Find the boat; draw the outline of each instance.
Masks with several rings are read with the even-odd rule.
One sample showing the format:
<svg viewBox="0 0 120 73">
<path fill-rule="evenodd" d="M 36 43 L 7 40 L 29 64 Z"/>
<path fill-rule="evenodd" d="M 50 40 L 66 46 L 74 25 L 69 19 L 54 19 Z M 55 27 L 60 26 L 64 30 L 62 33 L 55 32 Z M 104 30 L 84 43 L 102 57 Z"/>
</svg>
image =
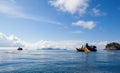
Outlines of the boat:
<svg viewBox="0 0 120 73">
<path fill-rule="evenodd" d="M 96 52 L 97 51 L 96 46 L 89 46 L 88 49 L 93 52 Z"/>
<path fill-rule="evenodd" d="M 89 52 L 91 51 L 87 48 L 85 47 L 83 48 L 76 48 L 77 51 L 82 52 Z"/>
<path fill-rule="evenodd" d="M 16 50 L 22 50 L 24 49 L 20 47 Z"/>
<path fill-rule="evenodd" d="M 91 45 L 93 46 L 89 46 L 87 43 L 86 46 L 83 47 L 83 46 L 80 48 L 76 48 L 77 51 L 82 52 L 96 52 L 97 51 L 96 46 Z"/>
<path fill-rule="evenodd" d="M 81 49 L 81 48 L 76 48 L 77 51 L 85 52 L 82 50 Z"/>
</svg>

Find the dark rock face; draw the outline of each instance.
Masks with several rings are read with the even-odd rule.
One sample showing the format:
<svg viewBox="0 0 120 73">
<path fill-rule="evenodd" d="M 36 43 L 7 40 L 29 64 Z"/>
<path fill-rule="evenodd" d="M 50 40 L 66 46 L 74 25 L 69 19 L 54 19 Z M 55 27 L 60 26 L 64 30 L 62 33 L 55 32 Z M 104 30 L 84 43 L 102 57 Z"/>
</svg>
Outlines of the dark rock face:
<svg viewBox="0 0 120 73">
<path fill-rule="evenodd" d="M 120 44 L 115 42 L 111 43 L 110 43 L 105 46 L 105 50 L 120 50 Z"/>
</svg>

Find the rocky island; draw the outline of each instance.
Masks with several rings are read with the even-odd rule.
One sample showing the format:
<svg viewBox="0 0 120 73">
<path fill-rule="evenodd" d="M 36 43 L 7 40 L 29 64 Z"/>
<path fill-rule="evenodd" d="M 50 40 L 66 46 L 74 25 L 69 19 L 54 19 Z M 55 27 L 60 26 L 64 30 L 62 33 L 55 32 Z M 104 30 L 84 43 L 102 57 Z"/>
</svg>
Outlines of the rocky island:
<svg viewBox="0 0 120 73">
<path fill-rule="evenodd" d="M 105 46 L 105 50 L 120 50 L 120 44 L 116 42 L 111 42 L 113 43 L 110 43 Z"/>
</svg>

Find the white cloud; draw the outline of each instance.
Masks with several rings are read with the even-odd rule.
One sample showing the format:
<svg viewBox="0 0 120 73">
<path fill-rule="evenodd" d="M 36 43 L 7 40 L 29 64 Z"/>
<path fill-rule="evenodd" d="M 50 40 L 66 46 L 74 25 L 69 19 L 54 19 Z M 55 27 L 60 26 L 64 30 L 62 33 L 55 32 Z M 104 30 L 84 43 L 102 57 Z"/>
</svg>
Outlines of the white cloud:
<svg viewBox="0 0 120 73">
<path fill-rule="evenodd" d="M 0 13 L 7 14 L 12 16 L 21 17 L 25 17 L 25 15 L 22 11 L 22 8 L 21 7 L 16 5 L 10 0 L 0 0 Z"/>
<path fill-rule="evenodd" d="M 59 48 L 63 49 L 61 48 L 66 49 L 74 49 L 75 47 L 79 47 L 83 44 L 81 43 L 85 43 L 85 41 L 79 40 L 80 41 L 72 40 L 67 40 L 63 41 L 41 41 L 36 43 L 36 45 L 39 45 L 38 48 Z M 41 45 L 40 46 L 40 44 L 41 44 Z"/>
<path fill-rule="evenodd" d="M 83 15 L 86 11 L 86 10 L 88 7 L 88 0 L 50 0 L 49 3 L 53 6 L 57 8 L 59 10 L 64 12 L 68 12 L 72 14 L 79 13 L 77 14 Z"/>
<path fill-rule="evenodd" d="M 105 44 L 106 45 L 110 42 L 106 41 L 101 41 L 99 42 L 92 42 L 92 45 L 95 45 L 100 48 L 98 49 L 101 50 L 105 48 Z"/>
<path fill-rule="evenodd" d="M 92 11 L 92 13 L 91 14 L 95 16 L 106 16 L 108 14 L 106 13 L 101 11 L 99 8 L 101 5 L 99 4 L 97 5 L 95 5 L 97 6 L 91 9 Z"/>
<path fill-rule="evenodd" d="M 6 34 L 0 33 L 0 47 L 12 47 L 23 46 L 22 41 L 18 38 L 12 35 L 8 36 L 4 35 Z"/>
<path fill-rule="evenodd" d="M 51 24 L 58 24 L 56 25 L 61 24 L 59 22 L 51 20 L 51 19 L 39 17 L 34 16 L 30 14 L 24 12 L 25 9 L 21 6 L 19 6 L 17 5 L 15 0 L 0 0 L 0 13 L 4 14 L 8 16 L 13 16 L 14 17 L 27 19 L 36 21 L 43 22 Z"/>
<path fill-rule="evenodd" d="M 105 16 L 107 14 L 103 12 L 96 8 L 93 8 L 92 11 L 93 15 L 98 16 Z"/>
<path fill-rule="evenodd" d="M 93 29 L 96 25 L 94 21 L 85 21 L 79 20 L 79 21 L 72 23 L 72 25 L 77 26 L 78 26 L 88 29 Z"/>
</svg>

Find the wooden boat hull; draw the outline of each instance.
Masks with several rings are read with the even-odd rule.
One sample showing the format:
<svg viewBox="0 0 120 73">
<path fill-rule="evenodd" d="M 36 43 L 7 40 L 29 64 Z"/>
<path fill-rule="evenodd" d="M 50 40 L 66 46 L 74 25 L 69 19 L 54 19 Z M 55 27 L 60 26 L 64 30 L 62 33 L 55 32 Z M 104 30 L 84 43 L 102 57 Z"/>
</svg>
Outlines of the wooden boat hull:
<svg viewBox="0 0 120 73">
<path fill-rule="evenodd" d="M 82 52 L 89 52 L 91 51 L 87 48 L 76 48 L 77 51 Z"/>
<path fill-rule="evenodd" d="M 96 52 L 98 50 L 95 48 L 89 48 L 83 47 L 85 48 L 76 48 L 77 51 L 82 52 Z"/>
<path fill-rule="evenodd" d="M 77 51 L 84 52 L 84 51 L 79 48 L 76 48 Z"/>
</svg>

